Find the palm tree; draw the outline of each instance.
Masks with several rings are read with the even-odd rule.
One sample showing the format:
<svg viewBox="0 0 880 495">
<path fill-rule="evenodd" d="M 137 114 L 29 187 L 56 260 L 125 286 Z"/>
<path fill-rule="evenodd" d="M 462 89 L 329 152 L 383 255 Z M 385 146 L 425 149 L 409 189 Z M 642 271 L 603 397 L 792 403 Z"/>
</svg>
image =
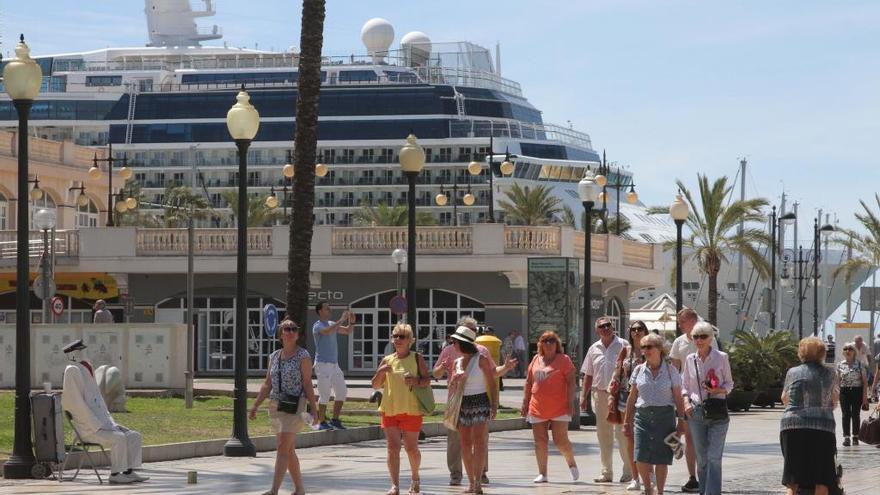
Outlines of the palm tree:
<svg viewBox="0 0 880 495">
<path fill-rule="evenodd" d="M 302 5 L 300 46 L 301 50 L 298 67 L 298 84 L 294 144 L 294 162 L 295 174 L 293 188 L 293 200 L 289 233 L 287 293 L 287 315 L 303 329 L 307 321 L 307 315 L 310 274 L 311 248 L 314 219 L 313 215 L 319 98 L 320 94 L 324 20 L 326 9 L 325 0 L 303 0 Z M 301 343 L 305 341 L 306 332 L 300 332 Z"/>
<path fill-rule="evenodd" d="M 353 221 L 356 225 L 365 226 L 404 226 L 408 224 L 408 211 L 406 206 L 388 206 L 384 203 L 380 202 L 378 206 L 374 207 L 367 205 L 363 205 L 361 209 L 353 214 Z M 426 212 L 417 212 L 416 225 L 435 225 L 436 223 L 434 216 Z"/>
<path fill-rule="evenodd" d="M 190 213 L 190 207 L 193 211 L 192 218 L 197 220 L 210 218 L 215 215 L 209 202 L 202 194 L 196 193 L 188 186 L 179 186 L 172 183 L 166 189 L 164 195 L 164 202 L 166 206 L 164 215 L 166 227 L 171 228 L 187 227 Z"/>
<path fill-rule="evenodd" d="M 606 220 L 594 215 L 592 219 L 591 225 L 593 233 L 617 233 L 617 222 L 620 221 L 620 235 L 626 233 L 631 227 L 631 223 L 623 216 L 614 216 L 610 217 Z M 560 223 L 571 227 L 577 230 L 578 228 L 574 211 L 567 205 L 563 205 L 563 209 Z M 580 230 L 584 230 L 586 216 L 586 212 L 582 210 L 579 223 Z"/>
<path fill-rule="evenodd" d="M 728 261 L 729 254 L 740 253 L 750 262 L 761 278 L 769 277 L 769 264 L 760 251 L 759 247 L 770 243 L 769 235 L 761 228 L 744 227 L 741 234 L 738 230 L 740 223 L 749 224 L 753 222 L 764 223 L 766 218 L 761 209 L 769 203 L 763 198 L 730 201 L 733 186 L 728 186 L 727 177 L 720 177 L 710 184 L 708 177 L 698 173 L 699 204 L 681 180 L 676 181 L 677 185 L 688 204 L 690 211 L 686 224 L 689 232 L 684 235 L 682 243 L 686 253 L 686 258 L 693 260 L 701 273 L 706 275 L 709 283 L 708 302 L 708 321 L 714 325 L 717 323 L 718 292 L 717 288 L 718 276 L 722 263 Z M 668 208 L 657 207 L 649 209 L 650 213 L 668 213 Z M 665 249 L 674 249 L 675 242 L 665 244 Z"/>
<path fill-rule="evenodd" d="M 865 213 L 856 213 L 855 217 L 867 233 L 861 233 L 851 230 L 841 229 L 840 233 L 846 236 L 835 240 L 846 248 L 851 249 L 854 255 L 837 267 L 833 273 L 835 277 L 842 273 L 848 287 L 858 272 L 865 271 L 871 272 L 880 269 L 880 217 L 871 210 L 864 200 L 859 200 Z M 875 201 L 880 208 L 880 194 L 875 193 Z"/>
<path fill-rule="evenodd" d="M 247 205 L 247 227 L 260 227 L 271 226 L 282 217 L 283 213 L 279 210 L 270 208 L 265 205 L 265 200 L 262 196 L 253 195 L 248 198 Z M 238 203 L 238 190 L 227 190 L 220 193 L 231 209 L 231 214 L 232 224 L 236 225 L 236 211 Z"/>
<path fill-rule="evenodd" d="M 538 186 L 534 188 L 521 187 L 515 182 L 510 189 L 505 192 L 506 199 L 499 200 L 499 205 L 505 214 L 505 218 L 511 223 L 532 226 L 550 224 L 554 214 L 560 214 L 563 210 L 559 199 L 551 195 L 551 190 L 544 186 Z"/>
</svg>

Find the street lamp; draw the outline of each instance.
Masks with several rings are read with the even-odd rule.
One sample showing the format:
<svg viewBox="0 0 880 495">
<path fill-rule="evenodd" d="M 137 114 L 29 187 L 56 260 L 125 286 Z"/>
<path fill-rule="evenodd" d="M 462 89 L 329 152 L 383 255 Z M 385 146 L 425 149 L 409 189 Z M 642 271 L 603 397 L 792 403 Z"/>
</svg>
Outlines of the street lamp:
<svg viewBox="0 0 880 495">
<path fill-rule="evenodd" d="M 85 192 L 86 189 L 83 183 L 81 181 L 80 186 L 69 187 L 69 192 L 74 191 L 79 191 L 76 202 L 79 207 L 87 207 L 89 203 L 89 199 Z"/>
<path fill-rule="evenodd" d="M 482 167 L 477 161 L 472 161 L 467 168 L 469 174 L 467 184 L 467 192 L 462 198 L 462 203 L 466 206 L 472 206 L 475 202 L 475 197 L 471 191 L 471 181 L 470 176 L 475 176 L 480 174 Z M 455 227 L 459 225 L 459 219 L 457 214 L 458 194 L 459 184 L 456 176 L 452 183 L 452 200 L 454 223 Z M 445 206 L 449 200 L 449 193 L 444 191 L 444 184 L 441 185 L 440 193 L 435 198 L 435 203 L 439 206 Z"/>
<path fill-rule="evenodd" d="M 819 328 L 819 304 L 818 291 L 820 274 L 819 273 L 819 266 L 821 258 L 821 242 L 820 237 L 827 237 L 834 233 L 835 228 L 829 224 L 826 224 L 821 227 L 819 225 L 819 218 L 814 219 L 813 277 L 813 335 L 817 337 Z"/>
<path fill-rule="evenodd" d="M 583 299 L 582 334 L 577 351 L 579 363 L 583 361 L 587 349 L 591 341 L 591 237 L 592 232 L 591 219 L 600 188 L 596 183 L 592 173 L 588 170 L 578 184 L 578 194 L 585 209 L 584 242 Z M 574 407 L 578 414 L 573 417 L 568 429 L 578 429 L 581 423 L 580 416 L 580 407 Z M 588 407 L 585 416 L 593 416 Z"/>
<path fill-rule="evenodd" d="M 408 238 L 407 259 L 408 263 L 407 274 L 407 321 L 411 326 L 417 339 L 418 334 L 416 316 L 416 188 L 416 181 L 425 163 L 425 153 L 423 149 L 417 142 L 416 136 L 411 133 L 406 139 L 406 143 L 399 152 L 399 160 L 402 170 L 408 181 L 408 192 L 407 196 L 408 210 Z"/>
<path fill-rule="evenodd" d="M 49 256 L 49 231 L 55 228 L 56 224 L 56 214 L 55 210 L 47 209 L 41 209 L 33 214 L 33 221 L 34 227 L 42 232 L 42 237 L 43 249 L 39 266 L 42 279 L 42 294 L 40 294 L 42 301 L 42 319 L 43 323 L 48 323 L 50 319 L 49 315 L 50 313 L 49 300 L 51 296 L 49 280 L 51 279 L 51 264 Z"/>
<path fill-rule="evenodd" d="M 804 272 L 803 265 L 809 262 L 803 255 L 803 247 L 799 246 L 795 258 L 793 262 L 796 266 L 796 273 L 792 277 L 788 273 L 787 266 L 784 266 L 781 281 L 782 286 L 786 288 L 793 286 L 792 278 L 797 281 L 796 295 L 798 307 L 798 339 L 803 339 L 803 302 L 805 298 L 803 288 L 803 282 L 810 278 Z"/>
<path fill-rule="evenodd" d="M 397 266 L 397 274 L 396 295 L 400 296 L 401 284 L 401 273 L 402 265 L 406 262 L 407 258 L 407 252 L 403 249 L 397 248 L 392 252 L 391 256 L 392 260 Z"/>
<path fill-rule="evenodd" d="M 112 150 L 112 142 L 108 146 L 108 157 L 98 159 L 96 152 L 93 158 L 93 165 L 88 172 L 88 177 L 92 180 L 98 180 L 101 176 L 101 171 L 99 167 L 99 162 L 106 162 L 108 166 L 108 210 L 106 227 L 111 227 L 115 226 L 113 216 L 113 186 L 112 184 L 114 163 L 121 160 L 114 157 Z M 124 182 L 132 177 L 132 170 L 128 167 L 127 156 L 123 155 L 122 161 L 122 166 L 119 170 L 119 176 Z M 116 211 L 124 212 L 125 210 L 120 211 L 118 207 Z"/>
<path fill-rule="evenodd" d="M 490 134 L 490 141 L 488 155 L 489 189 L 490 187 L 488 219 L 487 223 L 495 223 L 494 208 L 494 164 L 493 160 L 494 156 L 494 136 Z M 515 165 L 511 160 L 511 156 L 509 150 L 505 150 L 505 160 L 499 166 L 499 170 L 503 176 L 508 176 L 514 173 Z M 482 169 L 482 165 L 478 162 L 472 161 L 467 168 L 472 175 L 478 175 Z"/>
<path fill-rule="evenodd" d="M 30 56 L 22 34 L 15 49 L 16 57 L 3 68 L 4 87 L 11 99 L 18 115 L 18 159 L 17 210 L 16 333 L 16 379 L 13 452 L 3 467 L 3 476 L 8 479 L 30 478 L 35 461 L 31 436 L 30 384 L 30 333 L 29 310 L 30 305 L 28 260 L 29 252 L 28 189 L 28 117 L 34 100 L 39 92 L 42 80 L 42 69 Z"/>
<path fill-rule="evenodd" d="M 260 120 L 259 114 L 249 101 L 250 97 L 242 84 L 241 90 L 236 97 L 237 102 L 228 111 L 226 119 L 228 130 L 238 149 L 239 165 L 237 231 L 236 325 L 235 332 L 234 361 L 234 411 L 232 436 L 224 446 L 224 455 L 236 457 L 256 456 L 255 446 L 249 438 L 247 428 L 247 359 L 248 355 L 247 338 L 247 254 L 246 249 L 247 221 L 247 151 L 259 128 Z"/>
<path fill-rule="evenodd" d="M 777 325 L 776 303 L 777 299 L 776 288 L 776 270 L 777 248 L 776 244 L 778 235 L 777 230 L 787 225 L 793 224 L 796 220 L 796 215 L 792 212 L 785 213 L 777 218 L 777 211 L 774 204 L 771 213 L 771 283 L 771 315 L 770 328 L 775 329 Z"/>
<path fill-rule="evenodd" d="M 39 200 L 44 196 L 44 192 L 39 186 L 39 178 L 35 174 L 34 179 L 30 179 L 26 182 L 34 184 L 33 188 L 28 192 L 30 199 L 35 201 Z"/>
<path fill-rule="evenodd" d="M 604 150 L 602 160 L 595 179 L 598 186 L 603 189 L 598 198 L 603 204 L 603 209 L 606 213 L 607 219 L 607 188 L 614 188 L 616 192 L 615 198 L 616 202 L 616 214 L 617 218 L 616 225 L 616 235 L 620 236 L 621 232 L 621 227 L 620 200 L 621 190 L 629 186 L 629 190 L 626 195 L 626 199 L 629 204 L 634 204 L 638 202 L 639 197 L 634 188 L 635 185 L 631 177 L 628 181 L 621 180 L 621 175 L 619 166 L 615 174 L 615 179 L 613 183 L 609 183 L 608 176 L 612 174 L 607 162 Z M 607 221 L 606 223 L 606 234 L 607 232 Z"/>
<path fill-rule="evenodd" d="M 669 209 L 669 212 L 676 226 L 676 316 L 680 312 L 683 306 L 683 279 L 682 230 L 683 226 L 689 215 L 689 208 L 679 191 Z M 678 321 L 676 317 L 676 336 L 681 335 L 681 330 Z M 619 212 L 618 214 L 618 226 L 619 224 Z"/>
</svg>

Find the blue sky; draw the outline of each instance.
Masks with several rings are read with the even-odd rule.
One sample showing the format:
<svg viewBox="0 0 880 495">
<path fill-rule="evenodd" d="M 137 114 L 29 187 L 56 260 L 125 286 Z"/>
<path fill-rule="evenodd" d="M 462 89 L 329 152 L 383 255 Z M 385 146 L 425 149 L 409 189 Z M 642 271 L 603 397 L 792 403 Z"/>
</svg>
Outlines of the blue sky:
<svg viewBox="0 0 880 495">
<path fill-rule="evenodd" d="M 641 196 L 647 204 L 666 204 L 674 197 L 674 177 L 694 185 L 696 173 L 735 176 L 740 156 L 750 159 L 747 192 L 777 201 L 782 191 L 801 203 L 801 233 L 807 232 L 818 207 L 837 214 L 842 225 L 853 226 L 859 198 L 874 199 L 876 160 L 870 150 L 880 132 L 880 30 L 880 2 L 758 1 L 587 0 L 547 2 L 512 0 L 455 1 L 329 0 L 325 33 L 325 55 L 361 53 L 360 26 L 371 17 L 386 17 L 395 27 L 397 40 L 408 31 L 423 30 L 435 41 L 469 40 L 491 48 L 502 42 L 502 75 L 520 82 L 528 99 L 544 112 L 545 121 L 572 125 L 591 134 L 594 146 L 634 171 Z M 24 32 L 35 53 L 41 54 L 143 44 L 147 36 L 142 1 L 46 0 L 2 3 L 3 52 L 8 53 L 18 32 Z M 218 15 L 200 24 L 219 23 L 229 45 L 280 49 L 299 44 L 299 2 L 275 0 L 216 0 Z"/>
</svg>

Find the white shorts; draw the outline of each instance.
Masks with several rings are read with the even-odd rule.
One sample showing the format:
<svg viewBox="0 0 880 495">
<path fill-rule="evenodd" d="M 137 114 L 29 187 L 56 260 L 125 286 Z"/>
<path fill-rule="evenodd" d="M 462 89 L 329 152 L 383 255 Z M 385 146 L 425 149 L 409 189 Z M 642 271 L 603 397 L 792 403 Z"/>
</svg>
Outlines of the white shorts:
<svg viewBox="0 0 880 495">
<path fill-rule="evenodd" d="M 345 402 L 347 395 L 347 388 L 342 370 L 337 363 L 316 363 L 314 368 L 318 383 L 318 390 L 319 396 L 318 403 L 321 405 L 328 405 L 331 394 L 331 389 L 335 401 Z"/>
<path fill-rule="evenodd" d="M 549 421 L 546 419 L 538 418 L 528 414 L 526 419 L 528 423 L 533 424 L 538 424 L 543 423 Z M 559 421 L 560 422 L 564 422 L 569 423 L 572 419 L 570 415 L 561 415 L 548 420 L 555 422 Z"/>
</svg>

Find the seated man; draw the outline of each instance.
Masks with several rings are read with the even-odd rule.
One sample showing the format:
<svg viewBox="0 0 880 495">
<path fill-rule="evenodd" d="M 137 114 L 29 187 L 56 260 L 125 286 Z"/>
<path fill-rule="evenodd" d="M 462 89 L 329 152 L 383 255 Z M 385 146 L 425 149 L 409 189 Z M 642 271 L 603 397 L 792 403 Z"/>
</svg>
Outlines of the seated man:
<svg viewBox="0 0 880 495">
<path fill-rule="evenodd" d="M 63 352 L 70 356 L 71 362 L 65 369 L 63 381 L 62 408 L 71 414 L 73 424 L 84 442 L 97 443 L 110 448 L 111 475 L 108 481 L 112 484 L 125 484 L 145 481 L 150 478 L 135 473 L 133 468 L 139 468 L 142 463 L 141 445 L 142 441 L 141 434 L 117 424 L 111 416 L 95 381 L 91 364 L 85 360 L 77 362 L 74 352 L 87 348 L 81 340 L 76 340 L 64 348 Z"/>
</svg>

